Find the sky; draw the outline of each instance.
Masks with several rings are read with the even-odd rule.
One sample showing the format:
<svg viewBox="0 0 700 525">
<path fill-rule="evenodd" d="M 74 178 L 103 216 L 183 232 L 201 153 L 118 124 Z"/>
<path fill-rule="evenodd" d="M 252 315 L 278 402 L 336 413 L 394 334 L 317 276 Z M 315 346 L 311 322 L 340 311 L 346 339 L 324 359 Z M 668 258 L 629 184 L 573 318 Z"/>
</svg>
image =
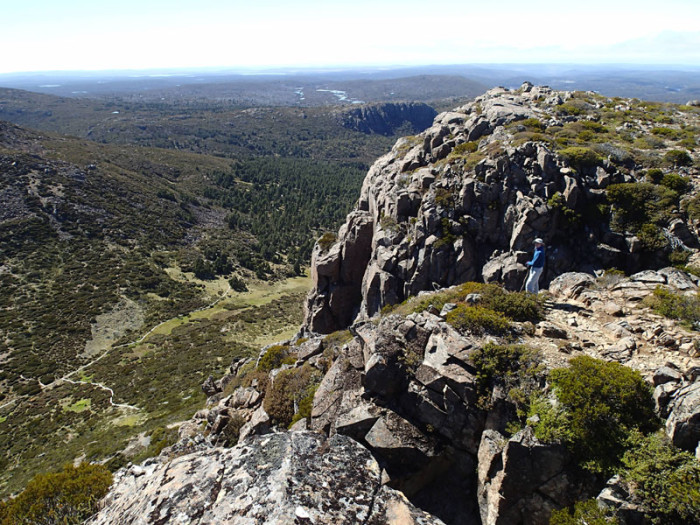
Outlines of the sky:
<svg viewBox="0 0 700 525">
<path fill-rule="evenodd" d="M 36 71 L 178 68 L 257 68 L 503 63 L 603 63 L 663 64 L 700 66 L 700 0 L 588 0 L 584 3 L 561 0 L 436 0 L 355 0 L 351 1 L 289 0 L 0 0 L 2 23 L 0 34 L 0 73 Z"/>
</svg>

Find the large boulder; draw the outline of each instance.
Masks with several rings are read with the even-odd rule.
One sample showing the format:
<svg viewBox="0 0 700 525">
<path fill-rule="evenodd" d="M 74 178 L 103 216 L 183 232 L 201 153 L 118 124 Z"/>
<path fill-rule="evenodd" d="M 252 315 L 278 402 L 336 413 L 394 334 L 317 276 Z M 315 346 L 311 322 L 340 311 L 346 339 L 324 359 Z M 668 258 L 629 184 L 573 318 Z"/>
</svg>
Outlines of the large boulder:
<svg viewBox="0 0 700 525">
<path fill-rule="evenodd" d="M 117 476 L 100 512 L 87 523 L 94 525 L 129 524 L 171 524 L 206 525 L 218 523 L 286 525 L 293 524 L 364 524 L 380 525 L 443 524 L 440 520 L 414 507 L 402 494 L 381 484 L 381 469 L 368 451 L 350 438 L 338 435 L 328 439 L 318 434 L 291 432 L 251 438 L 231 449 L 217 448 L 180 457 L 166 463 L 152 462 L 144 468 L 127 470 Z"/>
<path fill-rule="evenodd" d="M 483 434 L 478 457 L 479 504 L 482 525 L 547 524 L 552 511 L 569 505 L 589 495 L 594 485 L 592 479 L 577 468 L 573 457 L 563 446 L 543 444 L 536 439 L 531 428 L 527 427 L 509 439 L 494 430 L 487 430 Z"/>
<path fill-rule="evenodd" d="M 673 395 L 673 399 L 667 407 L 669 414 L 666 424 L 666 431 L 675 446 L 690 451 L 695 452 L 700 440 L 700 381 L 697 381 L 676 391 Z"/>
</svg>

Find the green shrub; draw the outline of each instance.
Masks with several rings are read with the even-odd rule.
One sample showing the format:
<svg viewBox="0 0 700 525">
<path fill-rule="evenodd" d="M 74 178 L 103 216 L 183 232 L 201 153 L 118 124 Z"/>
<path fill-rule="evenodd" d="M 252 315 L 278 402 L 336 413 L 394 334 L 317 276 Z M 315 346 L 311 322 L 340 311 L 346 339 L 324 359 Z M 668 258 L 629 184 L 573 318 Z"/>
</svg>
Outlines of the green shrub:
<svg viewBox="0 0 700 525">
<path fill-rule="evenodd" d="M 509 292 L 497 285 L 493 284 L 483 285 L 482 294 L 481 305 L 500 313 L 514 321 L 523 322 L 527 321 L 537 322 L 543 319 L 543 307 L 544 299 L 535 294 L 531 294 L 526 292 Z"/>
<path fill-rule="evenodd" d="M 633 445 L 624 455 L 622 461 L 624 468 L 621 476 L 634 486 L 634 498 L 640 500 L 645 508 L 647 517 L 652 523 L 660 525 L 684 525 L 690 523 L 700 523 L 700 464 L 693 454 L 681 450 L 673 446 L 662 432 L 647 436 L 635 435 L 632 440 Z"/>
<path fill-rule="evenodd" d="M 545 413 L 535 428 L 537 436 L 542 439 L 556 437 L 567 445 L 586 469 L 607 475 L 611 474 L 619 463 L 621 456 L 629 445 L 628 440 L 630 433 L 635 429 L 645 432 L 655 430 L 659 425 L 654 409 L 651 387 L 645 382 L 639 373 L 616 362 L 604 362 L 585 355 L 571 359 L 569 368 L 559 368 L 551 371 L 549 378 L 559 404 L 553 411 L 560 411 L 564 414 Z M 555 425 L 555 428 L 546 428 L 547 423 Z"/>
<path fill-rule="evenodd" d="M 665 137 L 674 140 L 678 140 L 682 135 L 682 131 L 666 127 L 655 127 L 651 129 L 651 133 L 655 135 Z"/>
<path fill-rule="evenodd" d="M 582 216 L 574 210 L 566 206 L 564 197 L 560 192 L 556 192 L 547 202 L 547 205 L 556 212 L 563 218 L 563 227 L 575 228 L 581 224 Z"/>
<path fill-rule="evenodd" d="M 687 193 L 692 187 L 689 181 L 684 177 L 676 173 L 668 173 L 662 177 L 660 184 L 666 187 L 680 195 Z"/>
<path fill-rule="evenodd" d="M 510 320 L 503 315 L 489 308 L 478 306 L 469 306 L 465 304 L 459 304 L 456 308 L 447 313 L 446 321 L 456 329 L 461 332 L 469 332 L 475 334 L 482 334 L 487 333 L 497 335 L 501 335 L 507 332 L 510 327 Z"/>
<path fill-rule="evenodd" d="M 289 355 L 289 347 L 285 345 L 273 345 L 268 348 L 263 356 L 259 360 L 257 367 L 258 371 L 268 372 L 279 367 L 283 364 L 293 364 L 296 360 Z"/>
<path fill-rule="evenodd" d="M 620 525 L 619 521 L 614 515 L 614 510 L 607 508 L 603 508 L 599 506 L 596 499 L 594 498 L 588 500 L 576 502 L 572 509 L 565 508 L 557 511 L 553 511 L 550 518 L 549 525 Z"/>
<path fill-rule="evenodd" d="M 651 308 L 657 313 L 671 319 L 679 320 L 686 328 L 700 330 L 700 293 L 694 296 L 690 296 L 679 294 L 661 286 L 657 286 L 652 295 L 644 299 L 643 303 Z"/>
<path fill-rule="evenodd" d="M 533 130 L 543 132 L 545 131 L 546 127 L 539 119 L 535 118 L 528 118 L 516 123 L 525 127 L 531 131 Z"/>
<path fill-rule="evenodd" d="M 229 281 L 229 286 L 230 284 L 231 289 L 239 293 L 248 291 L 247 285 L 244 280 L 237 276 L 233 276 Z"/>
<path fill-rule="evenodd" d="M 478 148 L 477 142 L 472 141 L 466 142 L 455 146 L 451 153 L 453 155 L 458 156 L 456 155 L 462 156 L 467 155 L 470 153 L 476 152 Z"/>
<path fill-rule="evenodd" d="M 320 381 L 320 372 L 306 363 L 304 366 L 281 371 L 275 377 L 271 387 L 269 388 L 263 404 L 265 410 L 274 424 L 284 427 L 289 427 L 292 423 L 295 415 L 299 410 L 300 404 L 304 401 L 304 409 L 310 416 L 310 410 L 313 397 L 312 391 L 316 388 Z M 305 413 L 302 417 L 308 417 Z"/>
<path fill-rule="evenodd" d="M 646 176 L 649 182 L 656 184 L 660 183 L 664 175 L 662 170 L 658 168 L 652 168 L 647 171 Z"/>
<path fill-rule="evenodd" d="M 584 147 L 574 146 L 563 149 L 559 152 L 568 162 L 572 166 L 579 171 L 585 170 L 594 167 L 601 162 L 601 158 L 592 149 Z"/>
<path fill-rule="evenodd" d="M 28 524 L 80 524 L 98 510 L 97 503 L 107 492 L 112 482 L 112 476 L 108 469 L 101 465 L 93 465 L 84 463 L 77 467 L 67 464 L 61 472 L 37 475 L 29 483 L 23 492 L 16 497 L 0 504 L 0 521 L 1 525 Z"/>
<path fill-rule="evenodd" d="M 688 152 L 684 150 L 672 150 L 667 152 L 664 156 L 664 161 L 669 165 L 675 167 L 687 166 L 691 166 L 693 162 L 692 158 Z"/>
<path fill-rule="evenodd" d="M 476 379 L 477 393 L 480 405 L 487 408 L 490 404 L 493 388 L 498 385 L 502 387 L 510 400 L 515 405 L 518 417 L 523 418 L 527 413 L 527 408 L 531 394 L 537 390 L 543 377 L 543 368 L 541 364 L 541 357 L 536 349 L 523 345 L 498 345 L 489 342 L 482 348 L 477 349 L 469 356 L 476 370 Z"/>
<path fill-rule="evenodd" d="M 615 229 L 619 231 L 629 230 L 635 233 L 645 224 L 666 225 L 670 219 L 672 211 L 676 206 L 678 195 L 673 191 L 663 186 L 656 185 L 651 183 L 642 182 L 640 183 L 627 183 L 610 185 L 607 189 L 607 198 L 613 207 L 611 225 Z"/>
<path fill-rule="evenodd" d="M 700 193 L 690 199 L 684 202 L 684 209 L 689 218 L 696 220 L 700 220 Z"/>
<path fill-rule="evenodd" d="M 332 245 L 336 242 L 337 238 L 337 234 L 330 232 L 325 232 L 318 240 L 317 242 L 322 252 L 328 251 Z"/>
</svg>

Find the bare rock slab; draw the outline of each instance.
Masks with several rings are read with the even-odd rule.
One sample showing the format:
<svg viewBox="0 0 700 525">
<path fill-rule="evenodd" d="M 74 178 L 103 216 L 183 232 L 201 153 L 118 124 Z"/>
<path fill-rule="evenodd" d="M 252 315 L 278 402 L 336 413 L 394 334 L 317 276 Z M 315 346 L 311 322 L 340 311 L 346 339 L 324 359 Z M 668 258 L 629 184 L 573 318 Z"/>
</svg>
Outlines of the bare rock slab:
<svg viewBox="0 0 700 525">
<path fill-rule="evenodd" d="M 104 502 L 106 506 L 88 522 L 93 525 L 122 524 L 182 524 L 199 525 L 221 523 L 246 525 L 310 523 L 317 524 L 349 524 L 440 525 L 442 521 L 416 508 L 400 493 L 381 484 L 381 470 L 368 451 L 350 438 L 338 435 L 328 439 L 317 434 L 302 432 L 291 432 L 252 437 L 232 449 L 219 448 L 180 457 L 168 463 L 152 463 L 142 475 L 136 476 L 130 471 L 122 471 Z"/>
</svg>

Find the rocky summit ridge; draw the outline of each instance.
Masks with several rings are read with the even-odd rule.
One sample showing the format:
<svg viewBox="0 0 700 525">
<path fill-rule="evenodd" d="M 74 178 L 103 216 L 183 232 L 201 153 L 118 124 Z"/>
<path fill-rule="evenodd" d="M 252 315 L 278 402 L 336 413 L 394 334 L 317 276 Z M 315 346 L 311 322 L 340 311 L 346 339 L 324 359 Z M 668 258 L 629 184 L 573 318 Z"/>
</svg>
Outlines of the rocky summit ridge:
<svg viewBox="0 0 700 525">
<path fill-rule="evenodd" d="M 608 185 L 642 181 L 648 169 L 658 165 L 664 151 L 629 153 L 630 146 L 658 127 L 653 112 L 630 101 L 609 99 L 590 93 L 559 92 L 527 83 L 516 92 L 497 87 L 464 106 L 437 116 L 432 126 L 419 135 L 400 139 L 390 152 L 377 161 L 366 176 L 356 208 L 339 231 L 336 242 L 319 243 L 313 253 L 312 270 L 315 291 L 308 297 L 306 325 L 311 331 L 326 333 L 346 327 L 354 317 L 369 318 L 387 304 L 394 304 L 420 292 L 471 280 L 504 283 L 513 290 L 519 288 L 534 238 L 542 237 L 549 248 L 544 283 L 569 270 L 593 271 L 613 267 L 632 273 L 648 267 L 661 267 L 668 246 L 698 249 L 698 221 L 675 215 L 662 228 L 667 241 L 660 250 L 644 246 L 638 234 L 611 229 L 610 218 L 599 213 Z M 698 123 L 697 112 L 684 115 L 677 111 L 679 126 Z M 696 169 L 679 168 L 697 190 L 699 182 Z"/>
<path fill-rule="evenodd" d="M 670 141 L 653 153 L 622 148 L 648 136 L 665 111 L 675 111 L 673 125 L 689 125 L 696 114 L 588 93 L 566 93 L 526 84 L 518 90 L 494 89 L 455 111 L 438 115 L 433 126 L 418 136 L 402 139 L 369 170 L 358 204 L 336 236 L 324 236 L 314 250 L 312 264 L 314 287 L 308 297 L 306 322 L 295 339 L 264 348 L 257 359 L 233 362 L 226 376 L 204 382 L 208 405 L 180 427 L 180 441 L 143 465 L 123 468 L 93 523 L 238 523 L 547 524 L 552 512 L 593 496 L 632 522 L 643 522 L 644 508 L 624 479 L 608 479 L 581 467 L 575 454 L 562 444 L 537 438 L 537 422 L 520 414 L 525 393 L 553 394 L 546 372 L 568 366 L 570 358 L 589 357 L 637 370 L 653 389 L 654 410 L 672 444 L 695 454 L 700 442 L 700 345 L 696 326 L 663 317 L 649 307 L 659 291 L 690 300 L 698 296 L 699 277 L 669 264 L 669 255 L 681 253 L 689 266 L 698 264 L 698 223 L 687 203 L 696 198 L 700 180 L 693 164 L 674 162 Z M 454 314 L 498 296 L 499 287 L 467 281 L 499 282 L 517 290 L 523 277 L 532 239 L 543 236 L 550 249 L 545 278 L 548 290 L 544 300 L 519 299 L 532 307 L 531 318 L 503 321 L 492 329 L 460 324 Z M 603 210 L 610 185 L 642 181 L 653 169 L 678 175 L 686 182 L 685 195 L 663 218 L 650 218 L 660 234 L 650 241 L 648 231 L 615 218 L 615 207 Z M 484 353 L 490 347 L 514 352 L 506 375 L 485 380 Z"/>
</svg>

